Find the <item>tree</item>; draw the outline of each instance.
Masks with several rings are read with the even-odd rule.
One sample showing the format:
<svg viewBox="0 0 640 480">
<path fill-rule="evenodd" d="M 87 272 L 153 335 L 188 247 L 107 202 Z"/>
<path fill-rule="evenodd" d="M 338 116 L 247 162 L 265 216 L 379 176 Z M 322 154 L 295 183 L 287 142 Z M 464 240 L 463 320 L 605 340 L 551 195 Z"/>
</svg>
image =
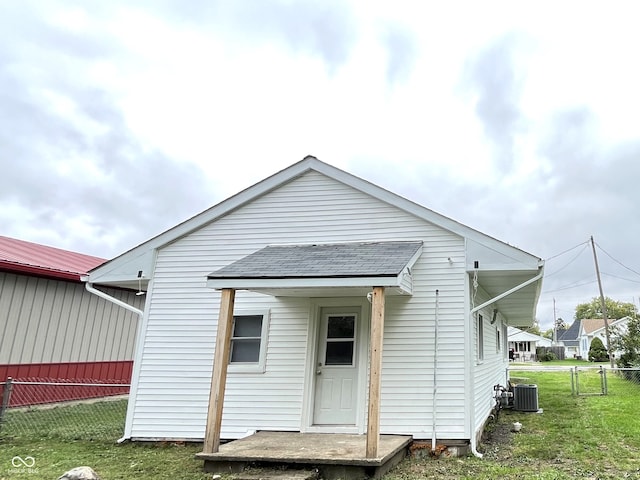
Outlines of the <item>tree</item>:
<svg viewBox="0 0 640 480">
<path fill-rule="evenodd" d="M 542 337 L 547 338 L 551 340 L 553 340 L 554 329 L 552 328 L 548 329 L 542 333 Z"/>
<path fill-rule="evenodd" d="M 532 326 L 524 329 L 524 330 L 529 333 L 536 335 L 541 336 L 541 332 L 539 327 L 536 323 Z"/>
<path fill-rule="evenodd" d="M 632 303 L 622 302 L 614 300 L 608 297 L 605 297 L 605 302 L 607 310 L 607 315 L 608 319 L 618 319 L 627 316 L 635 318 L 638 316 L 637 307 Z M 602 305 L 599 297 L 595 297 L 589 302 L 580 304 L 576 306 L 574 319 L 576 320 L 598 318 L 603 318 Z"/>
<path fill-rule="evenodd" d="M 640 367 L 640 320 L 636 317 L 629 320 L 627 324 L 626 332 L 615 334 L 613 344 L 616 349 L 622 352 L 617 362 L 618 367 L 623 368 Z"/>
<path fill-rule="evenodd" d="M 603 362 L 609 360 L 608 353 L 601 339 L 596 337 L 592 340 L 588 354 L 588 360 L 594 362 Z"/>
</svg>

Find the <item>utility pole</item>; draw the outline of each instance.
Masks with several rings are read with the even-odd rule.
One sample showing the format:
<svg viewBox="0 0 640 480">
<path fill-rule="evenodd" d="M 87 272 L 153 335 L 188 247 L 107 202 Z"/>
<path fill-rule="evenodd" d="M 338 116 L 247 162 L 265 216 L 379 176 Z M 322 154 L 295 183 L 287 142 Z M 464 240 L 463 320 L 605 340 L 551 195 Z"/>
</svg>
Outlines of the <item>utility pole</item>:
<svg viewBox="0 0 640 480">
<path fill-rule="evenodd" d="M 599 289 L 601 303 L 603 315 L 606 338 L 606 346 L 609 357 L 610 363 L 611 368 L 614 368 L 614 359 L 611 350 L 609 327 L 607 315 L 607 311 L 605 299 L 603 292 L 602 284 L 600 274 L 593 236 L 591 236 L 590 239 L 593 253 L 596 272 Z"/>
<path fill-rule="evenodd" d="M 554 320 L 553 329 L 553 345 L 555 346 L 557 343 L 557 332 L 558 324 L 556 314 L 556 302 L 554 297 L 553 299 L 553 316 Z"/>
</svg>

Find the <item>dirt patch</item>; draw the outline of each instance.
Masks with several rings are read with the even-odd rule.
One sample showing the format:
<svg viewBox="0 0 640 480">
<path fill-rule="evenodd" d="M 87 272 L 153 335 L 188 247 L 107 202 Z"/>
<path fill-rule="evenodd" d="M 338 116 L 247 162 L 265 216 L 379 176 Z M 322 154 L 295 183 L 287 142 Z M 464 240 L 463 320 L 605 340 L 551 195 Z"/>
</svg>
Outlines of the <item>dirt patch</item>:
<svg viewBox="0 0 640 480">
<path fill-rule="evenodd" d="M 511 446 L 513 442 L 513 437 L 518 434 L 512 431 L 513 423 L 502 414 L 498 421 L 490 421 L 487 425 L 483 434 L 479 449 L 485 457 L 500 461 L 511 459 Z"/>
</svg>

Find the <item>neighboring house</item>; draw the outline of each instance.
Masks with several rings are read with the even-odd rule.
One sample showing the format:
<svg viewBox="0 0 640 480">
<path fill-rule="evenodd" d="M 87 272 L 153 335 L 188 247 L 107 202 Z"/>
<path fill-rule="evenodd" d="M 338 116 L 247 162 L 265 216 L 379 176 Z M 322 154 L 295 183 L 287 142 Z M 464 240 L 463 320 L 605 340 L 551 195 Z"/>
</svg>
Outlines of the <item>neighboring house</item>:
<svg viewBox="0 0 640 480">
<path fill-rule="evenodd" d="M 557 343 L 564 346 L 565 350 L 565 358 L 583 359 L 580 348 L 580 342 L 579 338 L 581 330 L 581 320 L 576 320 L 566 329 L 558 329 L 557 334 Z"/>
<path fill-rule="evenodd" d="M 589 319 L 575 320 L 571 326 L 566 330 L 562 330 L 558 331 L 558 343 L 564 345 L 565 349 L 566 358 L 577 358 L 587 360 L 591 343 L 595 337 L 600 339 L 606 348 L 607 344 L 604 320 L 600 319 Z M 626 327 L 629 317 L 624 317 L 620 319 L 611 319 L 608 321 L 610 330 L 610 337 L 613 342 L 616 332 L 622 332 L 626 331 Z M 614 357 L 618 357 L 620 352 L 614 351 Z"/>
<path fill-rule="evenodd" d="M 147 290 L 141 333 L 137 343 L 132 386 L 123 439 L 138 440 L 177 439 L 202 440 L 215 452 L 219 439 L 236 439 L 258 430 L 367 434 L 367 441 L 381 433 L 411 435 L 415 438 L 470 444 L 472 451 L 495 403 L 493 385 L 506 383 L 505 372 L 508 364 L 507 325 L 532 325 L 542 280 L 544 261 L 309 156 L 301 161 L 96 268 L 84 279 L 94 285 L 128 288 L 142 283 Z"/>
<path fill-rule="evenodd" d="M 137 321 L 137 317 L 89 293 L 79 278 L 90 269 L 104 263 L 104 259 L 6 237 L 0 235 L 0 382 L 4 383 L 9 376 L 15 379 L 84 380 L 127 383 L 131 376 Z M 44 402 L 73 398 L 84 395 L 78 390 L 66 388 L 48 392 L 42 389 L 30 398 L 21 398 L 16 388 L 12 397 L 12 405 L 33 401 Z M 108 294 L 131 304 L 143 304 L 133 291 L 107 288 Z"/>
<path fill-rule="evenodd" d="M 599 338 L 605 347 L 607 346 L 606 331 L 603 319 L 586 319 L 582 321 L 582 326 L 580 339 L 580 346 L 582 353 L 584 359 L 588 359 L 588 355 L 591 343 L 595 338 Z M 610 337 L 611 343 L 614 340 L 616 332 L 625 333 L 629 317 L 624 317 L 620 319 L 608 319 Z M 622 353 L 612 348 L 614 358 L 618 358 Z"/>
<path fill-rule="evenodd" d="M 514 360 L 535 361 L 536 359 L 536 347 L 549 347 L 553 344 L 551 340 L 514 327 L 508 326 L 508 349 L 513 352 Z"/>
</svg>

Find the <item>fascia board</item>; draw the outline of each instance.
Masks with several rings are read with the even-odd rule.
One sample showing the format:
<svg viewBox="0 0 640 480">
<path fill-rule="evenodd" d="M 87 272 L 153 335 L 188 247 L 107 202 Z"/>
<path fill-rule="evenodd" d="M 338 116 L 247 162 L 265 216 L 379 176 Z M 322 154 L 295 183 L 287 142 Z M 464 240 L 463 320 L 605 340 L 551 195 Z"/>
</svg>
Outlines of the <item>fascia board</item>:
<svg viewBox="0 0 640 480">
<path fill-rule="evenodd" d="M 402 289 L 401 282 L 402 273 L 398 276 L 382 277 L 355 277 L 335 278 L 331 277 L 323 278 L 294 278 L 272 279 L 207 279 L 207 287 L 215 289 L 223 289 L 228 288 L 242 290 L 275 289 L 278 288 L 314 288 L 337 287 L 373 287 L 373 286 L 398 288 Z"/>
<path fill-rule="evenodd" d="M 403 272 L 407 270 L 407 267 L 410 271 L 422 254 L 423 250 L 423 245 L 424 244 L 420 245 L 415 254 L 410 258 L 405 267 L 403 270 Z M 400 279 L 402 274 L 399 275 Z"/>
<path fill-rule="evenodd" d="M 489 264 L 491 265 L 486 265 L 477 269 L 471 267 L 467 267 L 466 271 L 471 274 L 477 271 L 478 273 L 487 272 L 485 273 L 498 272 L 506 272 L 514 274 L 536 274 L 541 271 L 541 266 L 530 266 L 530 268 L 523 268 L 523 265 L 511 264 Z"/>
</svg>

